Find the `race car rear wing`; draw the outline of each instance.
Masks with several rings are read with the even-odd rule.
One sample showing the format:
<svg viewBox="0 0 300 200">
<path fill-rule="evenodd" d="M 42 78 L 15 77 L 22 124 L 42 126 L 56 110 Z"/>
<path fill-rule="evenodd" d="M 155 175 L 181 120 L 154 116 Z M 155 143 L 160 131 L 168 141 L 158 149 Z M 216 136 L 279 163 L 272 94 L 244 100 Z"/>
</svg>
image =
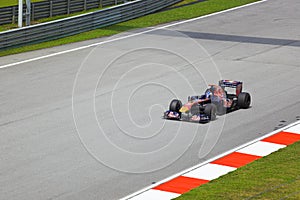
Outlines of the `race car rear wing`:
<svg viewBox="0 0 300 200">
<path fill-rule="evenodd" d="M 236 88 L 236 93 L 237 97 L 242 91 L 242 88 L 243 82 L 239 81 L 227 80 L 220 80 L 219 82 L 219 86 L 221 86 L 223 88 L 228 87 L 232 88 Z"/>
<path fill-rule="evenodd" d="M 240 81 L 226 80 L 220 80 L 219 82 L 219 86 L 224 87 L 228 87 L 235 88 L 239 85 L 240 85 L 244 84 Z"/>
</svg>

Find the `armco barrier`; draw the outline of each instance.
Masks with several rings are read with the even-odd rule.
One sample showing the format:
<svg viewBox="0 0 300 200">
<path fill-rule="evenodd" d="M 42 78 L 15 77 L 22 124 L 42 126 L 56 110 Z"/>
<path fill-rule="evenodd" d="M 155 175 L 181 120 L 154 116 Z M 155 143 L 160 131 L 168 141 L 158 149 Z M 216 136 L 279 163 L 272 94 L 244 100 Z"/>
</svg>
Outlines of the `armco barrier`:
<svg viewBox="0 0 300 200">
<path fill-rule="evenodd" d="M 35 2 L 31 3 L 31 19 L 32 21 L 45 18 L 50 17 L 61 15 L 69 14 L 95 8 L 101 8 L 105 7 L 119 4 L 127 2 L 129 0 L 43 0 L 45 1 Z M 16 6 L 12 6 L 4 7 L 0 8 L 0 25 L 12 23 L 16 23 L 18 16 L 18 5 L 14 5 Z M 26 5 L 23 5 L 23 14 L 26 10 Z"/>
<path fill-rule="evenodd" d="M 121 5 L 106 9 L 90 13 L 55 21 L 16 29 L 3 32 L 0 32 L 0 50 L 13 47 L 37 43 L 45 41 L 48 41 L 88 31 L 98 28 L 103 27 L 121 22 L 138 17 L 154 12 L 179 2 L 182 0 L 137 0 L 130 2 Z"/>
</svg>

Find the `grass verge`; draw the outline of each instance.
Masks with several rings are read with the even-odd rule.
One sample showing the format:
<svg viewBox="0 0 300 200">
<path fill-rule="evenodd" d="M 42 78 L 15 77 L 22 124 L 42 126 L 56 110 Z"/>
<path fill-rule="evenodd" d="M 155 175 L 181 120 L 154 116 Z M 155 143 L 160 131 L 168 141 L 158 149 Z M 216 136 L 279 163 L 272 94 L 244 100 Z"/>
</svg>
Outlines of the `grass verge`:
<svg viewBox="0 0 300 200">
<path fill-rule="evenodd" d="M 220 199 L 241 200 L 239 199 L 256 200 L 287 199 L 292 200 L 300 200 L 300 141 L 290 146 L 261 159 L 249 164 L 215 180 L 201 186 L 175 199 L 177 200 Z"/>
<path fill-rule="evenodd" d="M 24 52 L 40 49 L 61 45 L 91 39 L 107 36 L 110 36 L 121 32 L 139 28 L 143 28 L 157 25 L 174 21 L 183 20 L 197 17 L 220 11 L 239 6 L 258 1 L 259 0 L 208 0 L 206 1 L 197 3 L 189 5 L 152 14 L 142 17 L 121 23 L 103 28 L 98 29 L 91 31 L 60 39 L 27 46 L 0 51 L 0 56 L 2 56 Z M 186 0 L 178 5 L 187 4 L 196 1 L 190 0 Z"/>
</svg>

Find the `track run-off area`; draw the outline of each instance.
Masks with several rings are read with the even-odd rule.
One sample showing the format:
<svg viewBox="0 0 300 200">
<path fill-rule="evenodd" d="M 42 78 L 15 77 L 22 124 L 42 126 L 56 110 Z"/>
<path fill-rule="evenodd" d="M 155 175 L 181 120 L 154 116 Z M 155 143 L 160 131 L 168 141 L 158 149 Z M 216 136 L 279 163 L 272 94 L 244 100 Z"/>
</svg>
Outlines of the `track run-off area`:
<svg viewBox="0 0 300 200">
<path fill-rule="evenodd" d="M 300 34 L 300 2 L 296 0 L 270 0 L 260 3 L 209 16 L 156 28 L 150 28 L 100 39 L 0 58 L 0 136 L 0 199 L 119 199 L 168 177 L 237 147 L 293 122 L 300 118 Z M 218 117 L 216 121 L 205 124 L 200 124 L 162 120 L 162 113 L 166 110 L 171 99 L 176 98 L 186 101 L 188 95 L 202 94 L 209 83 L 215 83 L 222 78 L 244 81 L 244 90 L 252 94 L 252 107 L 246 110 L 240 110 Z"/>
</svg>

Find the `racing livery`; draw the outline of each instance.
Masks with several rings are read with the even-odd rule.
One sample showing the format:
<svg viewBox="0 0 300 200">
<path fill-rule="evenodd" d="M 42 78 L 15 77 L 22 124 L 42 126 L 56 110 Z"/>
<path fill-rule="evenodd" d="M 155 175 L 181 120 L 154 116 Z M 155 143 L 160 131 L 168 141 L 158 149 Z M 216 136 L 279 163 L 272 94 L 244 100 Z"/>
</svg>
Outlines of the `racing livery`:
<svg viewBox="0 0 300 200">
<path fill-rule="evenodd" d="M 165 111 L 163 117 L 166 119 L 171 119 L 187 121 L 198 122 L 207 122 L 216 119 L 216 115 L 222 115 L 228 112 L 242 108 L 245 109 L 250 108 L 251 98 L 250 94 L 246 92 L 242 92 L 243 84 L 241 81 L 224 80 L 220 80 L 218 85 L 211 84 L 208 88 L 203 95 L 193 96 L 189 96 L 186 104 L 182 105 L 181 101 L 177 99 L 173 99 L 169 106 L 169 110 Z M 228 93 L 227 89 L 232 88 L 235 90 L 234 93 Z"/>
</svg>

